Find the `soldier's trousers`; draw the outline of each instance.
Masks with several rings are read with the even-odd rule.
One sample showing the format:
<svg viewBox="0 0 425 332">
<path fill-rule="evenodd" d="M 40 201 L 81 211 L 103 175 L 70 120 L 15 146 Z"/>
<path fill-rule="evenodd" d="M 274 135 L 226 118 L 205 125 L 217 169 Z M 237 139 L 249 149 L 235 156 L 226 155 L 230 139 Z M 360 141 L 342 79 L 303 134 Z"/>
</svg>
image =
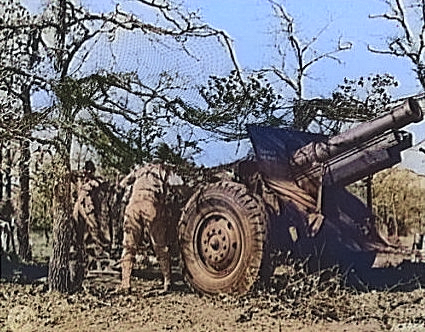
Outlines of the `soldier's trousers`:
<svg viewBox="0 0 425 332">
<path fill-rule="evenodd" d="M 169 248 L 169 240 L 167 235 L 168 221 L 162 215 L 159 204 L 154 197 L 146 196 L 139 200 L 130 202 L 127 206 L 125 212 L 123 228 L 123 250 L 121 262 L 122 272 L 122 288 L 126 289 L 130 287 L 130 278 L 132 269 L 135 261 L 135 257 L 137 250 L 143 239 L 145 231 L 149 234 L 150 240 L 164 278 L 164 290 L 168 290 L 171 284 L 171 258 Z"/>
</svg>

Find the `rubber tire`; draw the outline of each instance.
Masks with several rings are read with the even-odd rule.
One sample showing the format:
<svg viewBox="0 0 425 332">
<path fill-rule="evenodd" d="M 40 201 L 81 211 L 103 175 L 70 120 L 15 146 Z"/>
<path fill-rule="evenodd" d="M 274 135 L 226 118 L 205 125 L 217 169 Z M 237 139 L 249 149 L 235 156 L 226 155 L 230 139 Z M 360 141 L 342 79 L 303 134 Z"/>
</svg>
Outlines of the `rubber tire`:
<svg viewBox="0 0 425 332">
<path fill-rule="evenodd" d="M 198 190 L 187 203 L 183 211 L 178 228 L 179 242 L 181 250 L 183 263 L 183 271 L 185 278 L 193 288 L 202 293 L 215 294 L 223 293 L 237 295 L 241 295 L 249 291 L 259 277 L 259 273 L 265 256 L 268 225 L 268 221 L 263 202 L 259 196 L 251 194 L 243 184 L 227 181 L 223 181 L 206 185 Z M 224 258 L 219 257 L 222 253 Z"/>
</svg>

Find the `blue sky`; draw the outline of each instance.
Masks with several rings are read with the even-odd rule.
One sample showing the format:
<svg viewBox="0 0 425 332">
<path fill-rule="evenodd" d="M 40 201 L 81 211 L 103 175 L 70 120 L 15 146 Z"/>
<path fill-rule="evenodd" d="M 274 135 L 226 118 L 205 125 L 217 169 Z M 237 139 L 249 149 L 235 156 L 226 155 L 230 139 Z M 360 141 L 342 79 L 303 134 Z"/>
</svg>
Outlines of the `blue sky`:
<svg viewBox="0 0 425 332">
<path fill-rule="evenodd" d="M 333 61 L 322 61 L 313 67 L 311 73 L 312 79 L 307 84 L 307 90 L 311 96 L 325 96 L 339 84 L 345 76 L 352 78 L 377 73 L 391 73 L 401 82 L 397 94 L 401 96 L 419 93 L 422 89 L 416 80 L 409 61 L 405 59 L 373 54 L 366 49 L 368 44 L 375 46 L 384 45 L 386 37 L 393 35 L 395 31 L 392 25 L 383 20 L 369 18 L 369 14 L 380 14 L 385 12 L 386 8 L 383 0 L 282 0 L 289 13 L 294 17 L 298 36 L 307 40 L 316 35 L 323 27 L 328 26 L 316 44 L 323 49 L 331 49 L 337 42 L 340 37 L 342 41 L 353 43 L 353 47 L 350 51 L 339 54 L 343 64 L 339 65 Z M 269 65 L 273 59 L 271 44 L 273 43 L 273 29 L 277 28 L 269 0 L 182 0 L 183 5 L 192 10 L 198 10 L 205 21 L 216 28 L 224 30 L 233 40 L 239 62 L 242 68 L 256 69 Z M 133 0 L 121 1 L 117 0 L 81 0 L 84 4 L 95 10 L 113 10 L 117 4 L 129 11 L 137 1 Z M 35 0 L 23 0 L 29 3 Z"/>
<path fill-rule="evenodd" d="M 384 20 L 368 18 L 370 14 L 381 14 L 387 10 L 382 0 L 282 0 L 284 5 L 295 20 L 297 36 L 308 41 L 327 25 L 316 45 L 320 50 L 331 50 L 339 39 L 353 44 L 352 50 L 340 53 L 341 64 L 329 60 L 321 61 L 312 67 L 308 78 L 305 82 L 306 97 L 327 97 L 345 77 L 353 78 L 378 73 L 389 73 L 395 76 L 400 83 L 400 87 L 393 91 L 396 98 L 420 93 L 422 89 L 416 78 L 409 61 L 402 58 L 373 54 L 367 50 L 367 44 L 377 47 L 385 45 L 385 39 L 395 33 L 394 26 Z M 275 59 L 272 47 L 276 24 L 270 3 L 266 0 L 183 0 L 183 5 L 193 10 L 199 9 L 203 20 L 216 28 L 224 30 L 233 40 L 240 67 L 250 69 L 257 69 L 270 65 Z M 100 0 L 82 0 L 83 3 L 96 10 L 111 10 L 119 3 L 123 9 L 131 8 L 137 1 Z M 235 147 L 227 152 L 221 151 L 219 155 L 206 153 L 200 157 L 200 162 L 214 164 L 234 158 Z M 414 132 L 415 142 L 425 140 L 425 120 L 418 124 L 412 125 L 407 128 Z M 34 4 L 34 0 L 24 0 L 24 2 Z M 219 149 L 218 145 L 209 150 L 213 151 Z M 244 153 L 247 147 L 238 152 Z"/>
<path fill-rule="evenodd" d="M 385 9 L 381 0 L 293 0 L 283 1 L 290 14 L 294 17 L 298 36 L 308 40 L 324 27 L 328 26 L 316 45 L 325 49 L 330 49 L 340 38 L 344 41 L 354 43 L 351 51 L 339 54 L 343 64 L 339 65 L 332 61 L 323 61 L 314 66 L 311 73 L 313 80 L 308 85 L 311 96 L 326 94 L 342 81 L 344 76 L 357 77 L 379 72 L 381 73 L 390 72 L 401 81 L 400 94 L 412 94 L 420 91 L 420 86 L 416 81 L 408 61 L 370 53 L 366 50 L 368 44 L 379 46 L 393 30 L 391 25 L 382 20 L 369 19 L 367 15 L 383 13 Z M 273 30 L 276 26 L 271 7 L 267 0 L 185 0 L 185 4 L 191 9 L 200 8 L 203 18 L 215 27 L 226 31 L 233 38 L 238 57 L 242 67 L 258 68 L 270 64 L 272 50 L 270 46 L 273 41 Z"/>
<path fill-rule="evenodd" d="M 309 40 L 327 25 L 325 32 L 321 34 L 317 46 L 323 49 L 329 49 L 336 44 L 339 38 L 343 41 L 352 43 L 354 47 L 349 51 L 341 53 L 339 57 L 343 63 L 339 64 L 333 61 L 322 61 L 316 64 L 309 73 L 310 77 L 306 82 L 307 97 L 327 97 L 337 85 L 343 82 L 344 77 L 355 78 L 376 73 L 389 73 L 395 76 L 400 84 L 399 88 L 393 91 L 395 97 L 402 97 L 420 93 L 422 89 L 413 72 L 410 62 L 406 59 L 374 54 L 368 51 L 368 45 L 384 47 L 386 38 L 393 35 L 396 31 L 392 25 L 386 21 L 379 19 L 370 19 L 369 14 L 381 14 L 386 11 L 386 7 L 382 0 L 288 0 L 283 2 L 290 14 L 294 17 L 298 36 Z M 204 20 L 216 28 L 224 30 L 232 37 L 241 68 L 254 69 L 269 65 L 273 59 L 272 52 L 273 34 L 276 24 L 270 4 L 267 0 L 185 0 L 184 2 L 190 9 L 199 9 Z M 420 123 L 408 126 L 408 130 L 414 132 L 414 143 L 420 142 L 425 139 L 425 120 Z M 205 159 L 214 158 L 210 153 Z"/>
</svg>

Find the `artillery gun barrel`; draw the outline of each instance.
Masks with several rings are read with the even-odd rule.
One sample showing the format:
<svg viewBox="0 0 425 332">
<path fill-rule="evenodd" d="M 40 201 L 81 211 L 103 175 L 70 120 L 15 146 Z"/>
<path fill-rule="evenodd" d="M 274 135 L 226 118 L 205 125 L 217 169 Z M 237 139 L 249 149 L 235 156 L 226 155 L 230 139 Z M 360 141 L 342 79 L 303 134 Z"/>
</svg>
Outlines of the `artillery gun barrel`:
<svg viewBox="0 0 425 332">
<path fill-rule="evenodd" d="M 402 104 L 392 109 L 389 113 L 368 122 L 363 123 L 343 133 L 333 137 L 323 142 L 313 142 L 306 145 L 296 151 L 290 160 L 290 166 L 295 174 L 300 174 L 304 170 L 309 168 L 316 163 L 322 163 L 341 153 L 389 130 L 394 130 L 399 129 L 413 122 L 420 122 L 423 118 L 423 112 L 417 101 L 413 98 L 409 98 Z"/>
</svg>

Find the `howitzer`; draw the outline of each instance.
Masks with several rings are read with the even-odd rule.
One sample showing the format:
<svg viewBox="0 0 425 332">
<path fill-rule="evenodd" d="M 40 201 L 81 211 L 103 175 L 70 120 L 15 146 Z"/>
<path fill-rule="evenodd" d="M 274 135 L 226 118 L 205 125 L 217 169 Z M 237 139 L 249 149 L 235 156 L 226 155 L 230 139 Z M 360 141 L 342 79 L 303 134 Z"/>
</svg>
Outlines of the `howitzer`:
<svg viewBox="0 0 425 332">
<path fill-rule="evenodd" d="M 391 167 L 401 161 L 401 152 L 412 146 L 412 135 L 407 132 L 397 130 L 411 123 L 420 121 L 424 118 L 422 111 L 417 101 L 411 98 L 394 108 L 387 114 L 381 116 L 372 121 L 366 122 L 341 134 L 322 141 L 312 142 L 298 149 L 290 158 L 289 163 L 295 180 L 298 185 L 313 194 L 320 182 L 325 186 L 337 185 L 342 186 L 348 185 L 377 172 L 383 169 Z"/>
<path fill-rule="evenodd" d="M 419 122 L 423 117 L 422 109 L 415 99 L 409 99 L 400 105 L 390 109 L 389 113 L 339 135 L 332 137 L 286 129 L 250 126 L 248 132 L 255 151 L 255 158 L 249 157 L 231 165 L 234 177 L 202 185 L 187 202 L 180 219 L 178 232 L 186 279 L 197 290 L 208 293 L 245 293 L 262 276 L 268 276 L 274 267 L 270 262 L 270 252 L 274 249 L 303 257 L 317 256 L 318 268 L 331 264 L 338 264 L 343 267 L 358 270 L 372 266 L 377 250 L 389 244 L 374 229 L 372 210 L 344 188 L 344 186 L 400 162 L 400 152 L 412 145 L 412 135 L 399 129 L 412 122 Z"/>
</svg>

